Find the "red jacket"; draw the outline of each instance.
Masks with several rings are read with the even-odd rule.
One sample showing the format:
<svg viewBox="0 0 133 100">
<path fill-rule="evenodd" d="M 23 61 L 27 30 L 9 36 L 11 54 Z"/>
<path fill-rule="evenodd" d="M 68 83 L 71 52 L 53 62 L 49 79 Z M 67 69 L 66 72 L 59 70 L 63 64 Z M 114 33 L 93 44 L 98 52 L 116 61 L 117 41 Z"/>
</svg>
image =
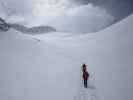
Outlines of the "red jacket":
<svg viewBox="0 0 133 100">
<path fill-rule="evenodd" d="M 86 71 L 84 71 L 83 74 L 83 78 L 84 80 L 88 80 L 89 76 L 89 73 Z"/>
</svg>

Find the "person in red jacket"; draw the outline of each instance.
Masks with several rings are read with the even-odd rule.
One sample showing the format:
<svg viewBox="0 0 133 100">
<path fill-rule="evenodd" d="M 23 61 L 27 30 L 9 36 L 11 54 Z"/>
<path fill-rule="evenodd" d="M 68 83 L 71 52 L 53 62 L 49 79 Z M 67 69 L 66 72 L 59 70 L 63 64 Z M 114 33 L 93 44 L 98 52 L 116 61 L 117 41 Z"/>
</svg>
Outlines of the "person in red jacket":
<svg viewBox="0 0 133 100">
<path fill-rule="evenodd" d="M 83 77 L 84 83 L 84 87 L 87 88 L 87 83 L 89 76 L 89 74 L 87 70 L 87 66 L 88 65 L 84 64 L 82 66 Z"/>
</svg>

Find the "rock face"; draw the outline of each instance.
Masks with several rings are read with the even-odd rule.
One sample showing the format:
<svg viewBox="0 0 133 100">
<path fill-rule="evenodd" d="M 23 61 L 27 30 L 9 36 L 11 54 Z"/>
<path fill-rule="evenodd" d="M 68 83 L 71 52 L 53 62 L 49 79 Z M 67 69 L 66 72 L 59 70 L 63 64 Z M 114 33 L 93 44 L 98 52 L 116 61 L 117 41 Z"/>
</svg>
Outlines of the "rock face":
<svg viewBox="0 0 133 100">
<path fill-rule="evenodd" d="M 16 24 L 10 24 L 10 26 L 16 30 L 26 34 L 33 34 L 31 35 L 38 34 L 42 34 L 50 32 L 54 32 L 57 30 L 55 28 L 48 26 L 38 26 L 29 28 L 22 25 Z"/>
<path fill-rule="evenodd" d="M 7 23 L 1 18 L 0 19 L 0 31 L 8 31 L 10 27 L 11 26 Z"/>
</svg>

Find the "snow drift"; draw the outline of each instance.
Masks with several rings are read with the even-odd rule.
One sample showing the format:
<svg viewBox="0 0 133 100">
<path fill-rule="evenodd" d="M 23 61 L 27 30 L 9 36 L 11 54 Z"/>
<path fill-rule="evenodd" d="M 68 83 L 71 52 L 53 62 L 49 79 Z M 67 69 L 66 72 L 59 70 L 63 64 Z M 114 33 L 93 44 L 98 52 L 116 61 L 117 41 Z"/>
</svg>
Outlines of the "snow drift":
<svg viewBox="0 0 133 100">
<path fill-rule="evenodd" d="M 102 31 L 96 33 L 90 34 L 71 35 L 66 33 L 52 32 L 54 33 L 35 36 L 29 36 L 19 33 L 12 29 L 7 32 L 0 32 L 0 94 L 0 100 L 45 100 L 70 100 L 79 99 L 81 95 L 79 95 L 82 90 L 81 69 L 81 64 L 85 62 L 88 64 L 88 70 L 91 74 L 91 78 L 89 82 L 96 87 L 96 91 L 99 94 L 94 94 L 101 100 L 131 100 L 133 97 L 133 90 L 132 86 L 133 82 L 133 60 L 132 62 L 133 56 L 133 42 L 132 37 L 133 27 L 133 14 L 126 19 Z M 88 95 L 85 100 L 90 99 L 88 94 L 92 94 L 92 90 L 88 89 L 89 90 L 85 90 L 85 95 Z M 36 39 L 43 40 L 39 42 Z"/>
</svg>

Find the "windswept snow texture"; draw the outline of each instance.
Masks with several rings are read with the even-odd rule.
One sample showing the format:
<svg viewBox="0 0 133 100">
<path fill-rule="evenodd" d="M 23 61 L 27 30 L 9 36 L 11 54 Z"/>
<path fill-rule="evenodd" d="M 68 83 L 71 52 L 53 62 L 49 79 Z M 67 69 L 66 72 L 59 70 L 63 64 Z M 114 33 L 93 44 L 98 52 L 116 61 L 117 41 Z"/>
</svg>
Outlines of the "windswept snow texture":
<svg viewBox="0 0 133 100">
<path fill-rule="evenodd" d="M 133 81 L 133 39 L 132 41 L 133 33 L 133 14 L 126 19 L 100 32 L 95 33 L 91 34 L 74 34 L 54 32 L 50 34 L 32 36 L 21 34 L 12 29 L 7 32 L 0 32 L 0 100 L 132 100 L 133 96 L 133 85 L 132 87 Z M 83 89 L 81 77 L 81 64 L 84 62 L 88 64 L 88 70 L 91 75 L 89 82 L 89 86 L 95 86 L 95 89 L 93 91 L 91 88 Z"/>
</svg>

